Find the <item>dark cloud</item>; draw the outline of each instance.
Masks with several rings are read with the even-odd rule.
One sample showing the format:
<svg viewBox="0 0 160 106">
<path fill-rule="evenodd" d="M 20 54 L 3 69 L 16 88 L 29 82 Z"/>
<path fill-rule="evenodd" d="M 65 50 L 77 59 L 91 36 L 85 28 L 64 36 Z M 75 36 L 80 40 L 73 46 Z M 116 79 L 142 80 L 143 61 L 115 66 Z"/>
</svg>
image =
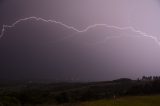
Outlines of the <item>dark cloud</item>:
<svg viewBox="0 0 160 106">
<path fill-rule="evenodd" d="M 149 75 L 158 75 L 160 67 L 160 49 L 156 42 L 151 38 L 142 36 L 135 32 L 130 30 L 119 30 L 114 28 L 98 27 L 91 29 L 83 33 L 78 33 L 72 30 L 66 28 L 58 24 L 39 21 L 24 21 L 18 24 L 13 28 L 7 28 L 4 36 L 0 40 L 0 79 L 49 79 L 56 80 L 54 79 L 68 80 L 72 79 L 87 80 L 104 80 L 113 79 L 121 77 L 126 77 L 137 78 L 138 76 Z M 159 25 L 156 21 L 160 18 L 159 11 L 159 6 L 156 1 L 142 0 L 135 0 L 131 1 L 125 0 L 120 1 L 114 0 L 68 0 L 64 1 L 60 0 L 0 0 L 0 13 L 1 17 L 0 21 L 0 25 L 6 24 L 10 25 L 17 20 L 23 18 L 33 16 L 56 20 L 79 29 L 83 29 L 90 25 L 97 23 L 101 23 L 120 26 L 129 26 L 133 25 L 135 29 L 143 31 L 150 35 L 159 35 Z M 113 39 L 109 39 L 105 41 L 106 37 L 116 37 Z"/>
<path fill-rule="evenodd" d="M 4 0 L 0 0 L 0 3 L 4 2 Z"/>
<path fill-rule="evenodd" d="M 119 36 L 125 36 L 134 34 L 136 36 L 140 36 L 132 32 L 117 30 L 104 27 L 97 27 L 86 32 L 82 33 L 77 33 L 76 31 L 70 30 L 58 24 L 51 24 L 39 21 L 30 20 L 17 24 L 16 27 L 7 29 L 5 34 L 0 40 L 0 65 L 1 63 L 0 72 L 0 78 L 5 79 L 18 79 L 24 80 L 28 79 L 36 80 L 45 79 L 56 80 L 54 79 L 63 80 L 68 80 L 75 79 L 83 81 L 92 80 L 102 80 L 113 79 L 115 78 L 135 75 L 136 76 L 145 74 L 149 73 L 146 71 L 152 69 L 157 70 L 159 65 L 155 67 L 156 65 L 150 64 L 159 58 L 157 54 L 159 54 L 159 51 L 152 51 L 155 49 L 149 49 L 149 45 L 150 46 L 154 47 L 154 43 L 147 38 L 144 45 L 135 45 L 140 43 L 145 40 L 138 37 L 130 37 L 115 39 L 108 40 L 102 43 L 106 37 Z M 152 58 L 149 54 L 155 55 Z M 96 45 L 95 43 L 101 43 Z"/>
</svg>

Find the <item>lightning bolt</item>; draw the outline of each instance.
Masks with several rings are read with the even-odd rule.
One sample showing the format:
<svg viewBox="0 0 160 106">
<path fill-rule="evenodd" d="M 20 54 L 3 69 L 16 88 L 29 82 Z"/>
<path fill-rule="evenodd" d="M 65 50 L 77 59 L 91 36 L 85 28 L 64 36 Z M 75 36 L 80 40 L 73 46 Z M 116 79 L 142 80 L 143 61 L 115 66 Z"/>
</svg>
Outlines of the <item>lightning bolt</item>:
<svg viewBox="0 0 160 106">
<path fill-rule="evenodd" d="M 43 18 L 33 16 L 31 17 L 23 18 L 16 21 L 12 24 L 10 25 L 6 25 L 4 24 L 1 31 L 0 38 L 2 38 L 3 37 L 5 32 L 7 28 L 11 28 L 15 27 L 18 23 L 29 20 L 44 21 L 42 22 L 53 23 L 59 24 L 67 28 L 68 29 L 74 30 L 75 31 L 79 33 L 87 32 L 89 30 L 100 26 L 108 28 L 111 28 L 119 30 L 129 30 L 133 31 L 133 32 L 138 34 L 144 37 L 150 38 L 151 39 L 155 41 L 155 43 L 159 45 L 160 47 L 160 42 L 158 38 L 154 36 L 148 34 L 142 31 L 138 30 L 135 28 L 131 26 L 123 27 L 116 26 L 112 25 L 104 24 L 97 24 L 91 25 L 82 30 L 78 30 L 78 29 L 72 26 L 67 25 L 62 22 L 57 21 L 53 20 L 47 20 Z M 106 37 L 105 41 L 102 42 L 104 42 L 109 39 L 119 38 L 117 37 Z M 122 37 L 121 35 L 120 37 Z"/>
</svg>

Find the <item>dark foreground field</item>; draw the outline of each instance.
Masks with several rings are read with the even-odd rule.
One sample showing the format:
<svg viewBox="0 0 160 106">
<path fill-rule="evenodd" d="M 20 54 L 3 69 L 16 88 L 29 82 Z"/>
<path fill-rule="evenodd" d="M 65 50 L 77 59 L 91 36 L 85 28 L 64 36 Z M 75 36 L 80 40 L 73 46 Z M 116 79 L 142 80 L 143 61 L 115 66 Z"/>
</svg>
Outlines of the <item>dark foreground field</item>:
<svg viewBox="0 0 160 106">
<path fill-rule="evenodd" d="M 160 96 L 128 96 L 126 97 L 119 98 L 115 100 L 113 99 L 108 99 L 110 100 L 106 99 L 100 100 L 87 102 L 83 102 L 75 104 L 66 104 L 66 105 L 64 104 L 60 106 L 160 106 Z"/>
<path fill-rule="evenodd" d="M 115 100 L 113 99 L 105 99 L 92 101 L 88 101 L 75 103 L 71 103 L 59 104 L 60 105 L 56 104 L 40 104 L 34 105 L 28 104 L 25 106 L 159 106 L 160 104 L 160 96 L 158 95 L 153 96 L 153 95 L 151 96 L 132 96 L 122 97 Z M 2 105 L 0 105 L 0 106 L 4 106 Z M 17 106 L 16 104 L 15 106 Z"/>
<path fill-rule="evenodd" d="M 120 79 L 112 81 L 95 82 L 83 83 L 72 83 L 74 82 L 66 83 L 68 82 L 60 83 L 40 83 L 30 82 L 16 83 L 12 83 L 0 84 L 0 106 L 160 106 L 160 78 L 155 77 L 157 78 L 155 79 L 151 79 L 147 78 L 140 80 Z"/>
</svg>

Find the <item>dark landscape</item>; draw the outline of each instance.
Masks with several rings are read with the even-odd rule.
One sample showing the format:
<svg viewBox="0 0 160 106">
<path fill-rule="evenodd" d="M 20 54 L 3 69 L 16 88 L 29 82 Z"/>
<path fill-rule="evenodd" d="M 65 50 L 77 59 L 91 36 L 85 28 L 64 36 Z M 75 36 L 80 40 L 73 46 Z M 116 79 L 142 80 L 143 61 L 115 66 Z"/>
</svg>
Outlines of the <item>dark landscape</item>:
<svg viewBox="0 0 160 106">
<path fill-rule="evenodd" d="M 52 83 L 50 82 L 46 83 L 39 82 L 23 82 L 18 83 L 14 82 L 13 81 L 11 85 L 11 82 L 0 84 L 0 106 L 49 106 L 66 105 L 68 106 L 73 105 L 78 105 L 82 106 L 84 105 L 80 103 L 90 102 L 100 100 L 112 100 L 116 103 L 120 99 L 126 97 L 130 98 L 131 97 L 141 97 L 145 96 L 152 97 L 160 94 L 160 77 L 156 76 L 152 77 L 153 76 L 147 77 L 143 76 L 142 78 L 136 80 L 132 80 L 127 78 L 123 78 L 111 81 L 91 82 L 86 83 L 86 82 L 60 82 Z M 126 106 L 130 106 L 128 105 L 123 105 Z M 113 106 L 117 106 L 115 105 L 113 104 Z M 155 105 L 151 104 L 154 106 L 157 106 Z M 94 106 L 98 106 L 98 103 L 97 105 Z"/>
</svg>

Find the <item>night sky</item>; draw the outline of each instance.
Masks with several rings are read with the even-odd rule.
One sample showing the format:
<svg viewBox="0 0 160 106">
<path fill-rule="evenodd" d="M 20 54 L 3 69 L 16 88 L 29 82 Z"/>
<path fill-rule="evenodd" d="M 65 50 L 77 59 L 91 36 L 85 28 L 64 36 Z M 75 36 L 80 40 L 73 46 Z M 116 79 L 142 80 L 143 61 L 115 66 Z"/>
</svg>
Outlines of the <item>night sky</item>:
<svg viewBox="0 0 160 106">
<path fill-rule="evenodd" d="M 0 44 L 0 80 L 39 80 L 62 81 L 94 81 L 111 80 L 124 77 L 135 79 L 144 75 L 160 75 L 160 21 L 160 0 L 0 0 L 0 27 L 1 31 Z"/>
</svg>

